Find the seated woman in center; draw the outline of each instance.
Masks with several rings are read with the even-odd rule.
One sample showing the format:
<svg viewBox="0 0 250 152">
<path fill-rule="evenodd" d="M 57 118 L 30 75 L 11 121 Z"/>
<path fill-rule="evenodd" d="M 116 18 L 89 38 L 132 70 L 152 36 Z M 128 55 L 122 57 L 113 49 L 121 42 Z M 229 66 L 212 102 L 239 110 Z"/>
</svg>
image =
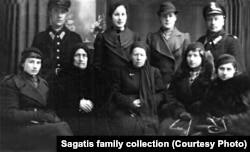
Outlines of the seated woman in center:
<svg viewBox="0 0 250 152">
<path fill-rule="evenodd" d="M 146 44 L 141 41 L 138 41 L 133 44 L 131 48 L 130 55 L 131 60 L 130 64 L 127 68 L 120 70 L 116 72 L 113 78 L 113 92 L 111 102 L 109 106 L 109 114 L 111 114 L 111 119 L 110 123 L 111 135 L 156 135 L 158 128 L 159 124 L 157 113 L 157 109 L 159 104 L 163 99 L 164 88 L 161 76 L 159 70 L 149 65 L 147 61 L 147 48 Z"/>
</svg>

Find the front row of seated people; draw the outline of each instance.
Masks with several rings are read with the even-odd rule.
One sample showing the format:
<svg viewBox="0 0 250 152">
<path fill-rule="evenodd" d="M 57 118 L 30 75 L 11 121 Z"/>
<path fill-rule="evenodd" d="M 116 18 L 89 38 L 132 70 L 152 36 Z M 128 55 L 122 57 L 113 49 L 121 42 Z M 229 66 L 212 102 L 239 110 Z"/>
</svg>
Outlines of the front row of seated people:
<svg viewBox="0 0 250 152">
<path fill-rule="evenodd" d="M 61 77 L 52 84 L 50 93 L 46 81 L 39 76 L 39 72 L 42 66 L 43 59 L 43 55 L 37 48 L 27 48 L 22 52 L 21 61 L 21 72 L 16 75 L 11 75 L 6 77 L 1 84 L 1 138 L 10 143 L 17 146 L 39 147 L 43 141 L 49 146 L 41 146 L 47 148 L 54 144 L 56 136 L 61 135 L 173 135 L 173 131 L 169 130 L 169 126 L 177 119 L 185 121 L 193 120 L 190 134 L 205 128 L 194 126 L 209 123 L 207 117 L 212 118 L 216 121 L 225 123 L 226 129 L 226 135 L 250 135 L 250 130 L 248 126 L 250 123 L 250 113 L 249 109 L 250 95 L 250 81 L 247 75 L 242 74 L 237 71 L 237 62 L 234 56 L 227 54 L 221 55 L 215 62 L 215 67 L 213 67 L 213 60 L 202 44 L 198 42 L 191 43 L 188 47 L 185 53 L 181 64 L 168 90 L 164 87 L 159 70 L 153 67 L 148 64 L 148 47 L 141 41 L 137 41 L 132 46 L 130 52 L 130 63 L 126 68 L 117 70 L 112 74 L 113 81 L 111 85 L 113 89 L 110 99 L 104 108 L 105 116 L 94 114 L 98 113 L 97 98 L 93 93 L 94 84 L 91 75 L 90 57 L 88 48 L 83 44 L 77 44 L 73 47 L 71 57 L 71 63 L 65 70 L 61 72 Z M 212 80 L 213 70 L 217 77 Z M 51 100 L 46 100 L 49 93 Z M 48 108 L 53 107 L 54 111 Z"/>
</svg>

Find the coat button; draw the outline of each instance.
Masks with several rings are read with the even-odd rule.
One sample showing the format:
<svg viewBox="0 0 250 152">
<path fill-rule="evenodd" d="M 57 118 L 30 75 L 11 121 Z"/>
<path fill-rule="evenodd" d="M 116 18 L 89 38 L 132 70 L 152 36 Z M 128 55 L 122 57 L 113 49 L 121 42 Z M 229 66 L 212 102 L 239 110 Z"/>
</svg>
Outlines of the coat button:
<svg viewBox="0 0 250 152">
<path fill-rule="evenodd" d="M 57 59 L 60 59 L 59 55 L 58 57 L 57 55 Z"/>
<path fill-rule="evenodd" d="M 57 48 L 57 52 L 60 52 L 59 48 L 58 50 Z"/>
</svg>

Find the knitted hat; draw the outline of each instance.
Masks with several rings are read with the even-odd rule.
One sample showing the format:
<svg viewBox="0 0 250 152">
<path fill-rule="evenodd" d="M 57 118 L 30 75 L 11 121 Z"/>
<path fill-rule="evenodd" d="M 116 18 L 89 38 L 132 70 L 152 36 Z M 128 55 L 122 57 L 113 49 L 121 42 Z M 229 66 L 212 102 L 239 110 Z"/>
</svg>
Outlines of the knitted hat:
<svg viewBox="0 0 250 152">
<path fill-rule="evenodd" d="M 233 56 L 229 54 L 224 54 L 220 55 L 216 60 L 215 63 L 216 69 L 218 69 L 218 67 L 224 64 L 231 63 L 233 63 L 235 66 L 237 63 L 237 62 L 234 56 Z"/>
</svg>

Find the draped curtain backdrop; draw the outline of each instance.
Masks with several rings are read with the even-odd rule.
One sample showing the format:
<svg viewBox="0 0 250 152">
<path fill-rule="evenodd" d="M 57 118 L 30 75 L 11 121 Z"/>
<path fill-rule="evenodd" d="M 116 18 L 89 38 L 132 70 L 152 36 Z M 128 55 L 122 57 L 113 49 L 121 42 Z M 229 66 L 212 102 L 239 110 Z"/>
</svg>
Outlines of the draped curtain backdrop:
<svg viewBox="0 0 250 152">
<path fill-rule="evenodd" d="M 32 42 L 34 36 L 37 32 L 42 30 L 48 25 L 47 10 L 47 6 L 48 0 L 0 0 L 0 19 L 3 24 L 0 24 L 0 34 L 1 32 L 0 41 L 0 76 L 4 76 L 4 75 L 17 72 L 17 66 L 20 60 L 20 55 L 24 48 L 30 46 Z"/>
<path fill-rule="evenodd" d="M 227 29 L 228 32 L 233 34 L 237 36 L 239 39 L 242 45 L 242 52 L 245 58 L 245 62 L 244 60 L 247 70 L 248 74 L 250 74 L 250 44 L 249 40 L 250 36 L 250 27 L 249 29 L 250 23 L 250 0 L 226 0 L 226 1 L 228 4 L 228 17 L 229 19 Z"/>
</svg>

